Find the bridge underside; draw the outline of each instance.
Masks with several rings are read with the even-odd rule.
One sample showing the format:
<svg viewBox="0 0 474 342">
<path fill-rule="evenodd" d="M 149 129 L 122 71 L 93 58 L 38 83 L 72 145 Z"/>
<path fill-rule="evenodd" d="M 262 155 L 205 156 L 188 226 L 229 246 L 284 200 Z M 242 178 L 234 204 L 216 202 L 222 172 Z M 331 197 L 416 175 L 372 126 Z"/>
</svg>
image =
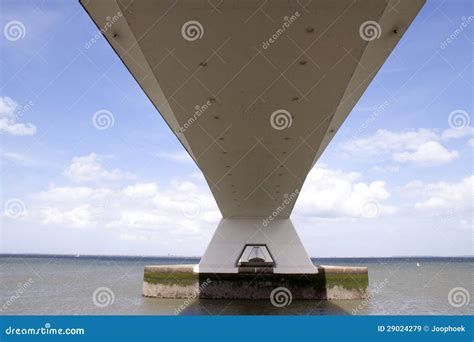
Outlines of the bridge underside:
<svg viewBox="0 0 474 342">
<path fill-rule="evenodd" d="M 203 173 L 208 183 L 224 218 L 202 260 L 199 270 L 214 273 L 236 273 L 247 268 L 241 266 L 258 262 L 271 267 L 274 273 L 316 273 L 289 219 L 305 178 L 421 8 L 425 0 L 315 0 L 311 1 L 281 0 L 264 1 L 252 0 L 224 0 L 217 3 L 205 0 L 158 1 L 136 0 L 81 0 L 82 5 Z M 268 217 L 276 218 L 268 228 L 261 221 Z M 130 113 L 139 119 L 140 113 Z"/>
</svg>

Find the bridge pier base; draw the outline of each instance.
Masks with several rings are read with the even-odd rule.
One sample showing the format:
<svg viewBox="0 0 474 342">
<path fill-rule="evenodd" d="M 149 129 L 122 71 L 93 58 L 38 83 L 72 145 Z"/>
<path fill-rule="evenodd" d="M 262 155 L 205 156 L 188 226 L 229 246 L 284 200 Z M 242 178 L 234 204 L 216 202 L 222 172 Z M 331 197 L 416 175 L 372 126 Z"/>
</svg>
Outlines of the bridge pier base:
<svg viewBox="0 0 474 342">
<path fill-rule="evenodd" d="M 199 265 L 168 265 L 146 266 L 143 287 L 143 295 L 147 297 L 172 298 L 233 299 L 271 299 L 278 292 L 293 299 L 331 300 L 336 299 L 361 299 L 367 297 L 368 277 L 367 267 L 314 266 L 299 238 L 290 219 L 281 219 L 269 220 L 253 219 L 222 219 L 219 224 L 213 237 L 203 256 Z"/>
<path fill-rule="evenodd" d="M 271 273 L 261 269 L 257 269 L 253 272 L 235 273 L 197 273 L 195 265 L 160 265 L 158 266 L 145 266 L 143 293 L 145 297 L 165 298 L 202 299 L 250 299 L 271 300 L 278 292 L 283 293 L 295 300 L 330 300 L 363 299 L 367 297 L 368 291 L 368 272 L 367 267 L 317 266 L 317 273 L 281 274 Z"/>
<path fill-rule="evenodd" d="M 278 219 L 270 220 L 266 218 L 236 219 L 222 218 L 199 264 L 197 271 L 201 273 L 231 274 L 240 272 L 248 265 L 260 266 L 259 263 L 239 263 L 242 257 L 248 257 L 245 253 L 246 247 L 261 246 L 260 251 L 273 264 L 270 272 L 280 274 L 314 274 L 318 272 L 311 261 L 290 219 Z M 267 266 L 264 271 L 269 271 Z"/>
</svg>

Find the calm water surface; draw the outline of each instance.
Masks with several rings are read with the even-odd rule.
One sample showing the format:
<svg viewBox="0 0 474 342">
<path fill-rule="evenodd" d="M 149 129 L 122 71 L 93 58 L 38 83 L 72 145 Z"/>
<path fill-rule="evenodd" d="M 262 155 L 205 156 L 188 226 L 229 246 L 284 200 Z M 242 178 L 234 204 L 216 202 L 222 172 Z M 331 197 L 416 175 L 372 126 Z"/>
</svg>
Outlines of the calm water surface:
<svg viewBox="0 0 474 342">
<path fill-rule="evenodd" d="M 0 258 L 0 304 L 1 314 L 38 314 L 59 315 L 63 314 L 124 315 L 174 315 L 177 308 L 183 305 L 185 300 L 143 298 L 141 294 L 144 265 L 155 264 L 190 263 L 198 263 L 199 259 L 171 258 L 109 258 L 6 256 Z M 289 306 L 282 308 L 273 307 L 268 300 L 195 300 L 181 311 L 181 315 L 258 315 L 262 314 L 283 315 L 329 315 L 372 314 L 395 315 L 441 314 L 454 315 L 474 313 L 473 297 L 469 303 L 464 303 L 465 294 L 474 297 L 473 258 L 439 259 L 422 258 L 418 259 L 324 259 L 314 260 L 318 264 L 361 266 L 369 267 L 370 296 L 368 301 L 293 301 Z M 104 287 L 110 289 L 113 296 L 113 303 L 104 307 L 98 307 L 93 300 L 93 292 Z M 462 306 L 458 307 L 451 305 L 448 299 L 450 291 L 456 288 L 463 288 Z"/>
</svg>

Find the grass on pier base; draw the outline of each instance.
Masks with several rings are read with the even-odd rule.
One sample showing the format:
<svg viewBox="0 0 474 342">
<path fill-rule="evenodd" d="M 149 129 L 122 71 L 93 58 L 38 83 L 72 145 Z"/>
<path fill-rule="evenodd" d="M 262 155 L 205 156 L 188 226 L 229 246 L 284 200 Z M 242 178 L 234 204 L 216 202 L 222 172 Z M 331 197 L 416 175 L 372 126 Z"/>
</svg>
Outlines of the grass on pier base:
<svg viewBox="0 0 474 342">
<path fill-rule="evenodd" d="M 368 274 L 323 273 L 309 274 L 303 276 L 299 275 L 280 275 L 280 278 L 286 279 L 283 283 L 308 286 L 309 282 L 315 287 L 322 289 L 332 288 L 336 286 L 341 286 L 347 289 L 357 289 L 366 290 L 369 284 Z M 199 280 L 199 275 L 195 273 L 148 272 L 144 273 L 144 281 L 153 284 L 174 285 L 187 286 L 196 284 Z M 223 280 L 236 281 L 250 281 L 255 278 L 255 274 L 234 274 L 213 276 L 212 274 L 206 274 L 204 278 L 209 278 L 213 281 L 219 282 Z M 258 276 L 263 278 L 276 279 L 275 274 L 267 274 Z"/>
<path fill-rule="evenodd" d="M 161 272 L 145 272 L 144 277 L 144 281 L 153 284 L 174 285 L 178 285 L 185 286 L 192 285 L 199 281 L 199 276 L 195 273 L 183 273 Z"/>
</svg>

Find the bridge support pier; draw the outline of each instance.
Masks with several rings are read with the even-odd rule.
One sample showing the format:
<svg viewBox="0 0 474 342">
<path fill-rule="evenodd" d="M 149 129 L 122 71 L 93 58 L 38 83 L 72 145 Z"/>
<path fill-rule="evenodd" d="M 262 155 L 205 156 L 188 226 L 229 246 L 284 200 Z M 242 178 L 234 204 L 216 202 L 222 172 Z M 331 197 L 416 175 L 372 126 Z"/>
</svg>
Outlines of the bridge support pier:
<svg viewBox="0 0 474 342">
<path fill-rule="evenodd" d="M 239 267 L 238 263 L 246 246 L 264 246 L 268 252 L 274 264 L 271 268 L 271 273 L 286 274 L 312 274 L 317 273 L 317 269 L 311 261 L 290 219 L 277 219 L 270 221 L 266 218 L 238 219 L 228 219 L 224 218 L 220 222 L 204 254 L 198 267 L 198 271 L 204 273 L 238 273 L 247 267 Z M 258 267 L 258 262 L 250 265 Z"/>
<path fill-rule="evenodd" d="M 276 300 L 277 295 L 294 299 L 361 299 L 367 297 L 368 277 L 367 267 L 314 266 L 307 254 L 296 232 L 290 219 L 281 219 L 269 221 L 262 219 L 222 219 L 199 265 L 145 266 L 143 295 L 148 297 L 171 298 L 236 299 L 257 299 Z"/>
</svg>

